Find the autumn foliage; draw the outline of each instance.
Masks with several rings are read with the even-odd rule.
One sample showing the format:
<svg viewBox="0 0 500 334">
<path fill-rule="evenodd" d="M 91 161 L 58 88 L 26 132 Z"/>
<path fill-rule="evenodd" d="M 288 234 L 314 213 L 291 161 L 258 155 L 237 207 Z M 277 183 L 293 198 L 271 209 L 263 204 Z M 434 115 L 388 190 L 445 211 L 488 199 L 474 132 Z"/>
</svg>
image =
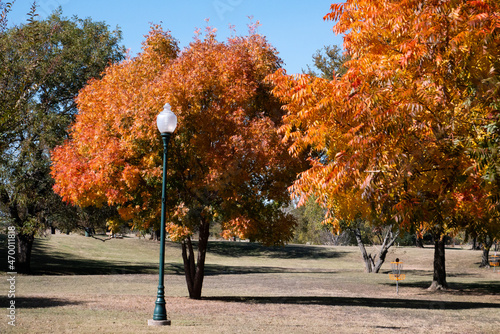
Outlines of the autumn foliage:
<svg viewBox="0 0 500 334">
<path fill-rule="evenodd" d="M 102 79 L 92 81 L 80 93 L 77 100 L 79 113 L 71 131 L 71 138 L 52 152 L 53 164 L 52 174 L 56 181 L 55 190 L 67 201 L 81 206 L 106 204 L 117 206 L 122 221 L 130 221 L 134 228 L 145 229 L 159 225 L 161 185 L 161 140 L 155 123 L 156 117 L 167 101 L 178 118 L 178 126 L 170 141 L 167 174 L 167 229 L 172 239 L 182 241 L 186 273 L 191 297 L 200 298 L 204 258 L 210 225 L 216 222 L 221 223 L 224 237 L 237 236 L 270 244 L 283 244 L 291 239 L 295 221 L 281 209 L 289 200 L 287 188 L 292 182 L 300 164 L 288 154 L 285 144 L 276 130 L 280 126 L 283 112 L 279 103 L 270 93 L 269 85 L 264 82 L 264 78 L 278 69 L 281 62 L 276 52 L 261 35 L 251 32 L 249 36 L 229 38 L 225 43 L 217 41 L 215 31 L 209 28 L 204 36 L 200 32 L 186 49 L 180 51 L 174 38 L 159 27 L 154 27 L 144 44 L 143 52 L 137 57 L 109 67 Z M 196 231 L 200 235 L 198 265 L 195 266 L 191 237 Z"/>
<path fill-rule="evenodd" d="M 305 75 L 289 76 L 281 69 L 268 78 L 275 85 L 274 94 L 286 104 L 287 115 L 280 131 L 293 142 L 289 149 L 292 154 L 308 152 L 311 167 L 300 175 L 291 190 L 304 201 L 313 194 L 323 206 L 330 210 L 326 221 L 338 229 L 340 222 L 361 218 L 374 222 L 393 222 L 405 229 L 426 229 L 432 232 L 443 253 L 435 267 L 440 270 L 434 277 L 436 283 L 445 287 L 443 236 L 471 222 L 463 218 L 473 211 L 477 217 L 487 219 L 491 212 L 484 204 L 489 196 L 489 185 L 483 180 L 484 171 L 471 154 L 485 130 L 485 126 L 498 115 L 499 100 L 500 42 L 500 3 L 496 1 L 401 1 L 357 0 L 333 5 L 325 18 L 336 22 L 333 29 L 335 33 L 344 34 L 344 47 L 351 60 L 346 63 L 347 73 L 330 81 Z"/>
<path fill-rule="evenodd" d="M 162 150 L 160 143 L 156 143 L 155 111 L 161 109 L 164 97 L 156 80 L 163 68 L 177 56 L 178 48 L 171 36 L 158 30 L 154 30 L 145 44 L 143 53 L 134 60 L 127 60 L 107 68 L 102 79 L 90 81 L 78 96 L 77 101 L 79 112 L 70 132 L 72 138 L 52 152 L 52 174 L 56 182 L 54 189 L 66 201 L 83 207 L 92 205 L 99 206 L 106 204 L 118 207 L 121 216 L 125 221 L 134 218 L 135 227 L 151 225 L 157 216 L 158 195 L 153 192 L 161 174 L 161 156 L 157 153 Z"/>
</svg>

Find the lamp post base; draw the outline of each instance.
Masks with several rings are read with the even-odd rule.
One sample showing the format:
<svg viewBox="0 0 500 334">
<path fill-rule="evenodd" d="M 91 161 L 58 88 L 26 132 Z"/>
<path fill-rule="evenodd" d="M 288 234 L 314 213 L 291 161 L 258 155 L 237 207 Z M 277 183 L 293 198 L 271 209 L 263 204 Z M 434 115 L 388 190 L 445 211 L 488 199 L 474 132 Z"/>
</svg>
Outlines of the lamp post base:
<svg viewBox="0 0 500 334">
<path fill-rule="evenodd" d="M 157 320 L 149 319 L 148 322 L 148 326 L 167 326 L 171 325 L 171 320 Z"/>
</svg>

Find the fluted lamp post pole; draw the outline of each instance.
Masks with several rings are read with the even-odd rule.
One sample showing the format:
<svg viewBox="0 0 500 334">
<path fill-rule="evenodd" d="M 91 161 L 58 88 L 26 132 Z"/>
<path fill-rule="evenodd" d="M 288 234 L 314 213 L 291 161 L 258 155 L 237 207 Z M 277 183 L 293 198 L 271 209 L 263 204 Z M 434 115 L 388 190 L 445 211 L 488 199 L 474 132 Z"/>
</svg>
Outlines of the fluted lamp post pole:
<svg viewBox="0 0 500 334">
<path fill-rule="evenodd" d="M 157 126 L 163 141 L 163 171 L 162 194 L 161 219 L 160 236 L 160 248 L 159 271 L 159 283 L 157 293 L 157 297 L 154 310 L 153 319 L 148 320 L 148 325 L 157 326 L 170 325 L 171 321 L 167 319 L 164 294 L 164 266 L 165 244 L 165 232 L 166 200 L 166 187 L 167 161 L 168 145 L 171 135 L 174 131 L 177 125 L 177 117 L 171 110 L 168 102 L 157 118 Z"/>
</svg>

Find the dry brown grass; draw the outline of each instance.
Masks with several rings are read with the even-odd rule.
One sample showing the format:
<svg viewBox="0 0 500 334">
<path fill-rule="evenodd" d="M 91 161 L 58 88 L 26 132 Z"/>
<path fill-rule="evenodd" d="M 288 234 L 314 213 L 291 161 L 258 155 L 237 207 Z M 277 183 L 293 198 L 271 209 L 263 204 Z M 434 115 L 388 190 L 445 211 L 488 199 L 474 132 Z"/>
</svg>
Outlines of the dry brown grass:
<svg viewBox="0 0 500 334">
<path fill-rule="evenodd" d="M 172 326 L 164 328 L 147 327 L 147 320 L 152 318 L 158 276 L 149 272 L 155 270 L 158 246 L 148 241 L 133 239 L 113 240 L 108 244 L 78 236 L 57 236 L 47 240 L 40 240 L 37 245 L 39 253 L 34 269 L 37 273 L 55 272 L 58 267 L 65 267 L 62 275 L 38 275 L 17 277 L 17 327 L 8 327 L 5 318 L 0 324 L 0 332 L 27 333 L 319 333 L 498 333 L 500 329 L 500 273 L 477 268 L 481 252 L 459 249 L 447 249 L 447 263 L 449 291 L 432 293 L 426 290 L 431 278 L 433 249 L 393 248 L 387 259 L 398 257 L 405 263 L 406 280 L 401 283 L 399 295 L 395 294 L 395 284 L 388 279 L 389 264 L 385 263 L 380 274 L 364 274 L 358 249 L 354 247 L 323 247 L 293 246 L 282 249 L 270 249 L 251 244 L 218 242 L 212 244 L 207 258 L 208 272 L 205 281 L 202 300 L 190 300 L 187 295 L 184 279 L 180 271 L 180 253 L 177 245 L 169 244 L 167 250 L 167 275 L 165 279 L 168 317 L 172 320 Z M 91 275 L 84 275 L 92 265 L 96 266 Z M 114 275 L 103 275 L 108 267 Z M 0 296 L 3 306 L 7 296 Z M 48 255 L 58 256 L 52 261 Z M 0 288 L 5 291 L 5 281 Z M 122 264 L 127 270 L 119 269 Z"/>
</svg>

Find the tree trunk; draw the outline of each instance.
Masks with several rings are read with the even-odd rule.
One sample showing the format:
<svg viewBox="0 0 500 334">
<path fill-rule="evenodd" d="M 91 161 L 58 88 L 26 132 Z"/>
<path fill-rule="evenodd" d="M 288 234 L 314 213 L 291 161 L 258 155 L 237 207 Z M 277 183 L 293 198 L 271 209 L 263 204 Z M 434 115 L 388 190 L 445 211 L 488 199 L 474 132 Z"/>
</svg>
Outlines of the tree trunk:
<svg viewBox="0 0 500 334">
<path fill-rule="evenodd" d="M 394 235 L 390 229 L 389 229 L 384 237 L 383 243 L 378 255 L 372 256 L 372 254 L 368 254 L 364 245 L 362 241 L 361 232 L 359 228 L 353 230 L 355 235 L 358 246 L 360 248 L 363 260 L 365 264 L 365 272 L 370 273 L 378 273 L 382 265 L 385 261 L 386 256 L 390 247 L 393 245 L 399 234 L 398 230 Z M 375 259 L 378 257 L 377 263 L 375 265 Z"/>
<path fill-rule="evenodd" d="M 201 299 L 202 288 L 203 284 L 205 261 L 208 242 L 210 224 L 203 220 L 200 225 L 197 262 L 195 264 L 194 256 L 195 256 L 190 236 L 182 242 L 182 254 L 184 265 L 185 275 L 190 299 Z"/>
<path fill-rule="evenodd" d="M 472 243 L 472 250 L 480 250 L 480 243 L 478 241 L 477 237 L 474 237 Z"/>
<path fill-rule="evenodd" d="M 445 257 L 445 236 L 441 233 L 436 233 L 434 236 L 434 242 L 435 246 L 434 255 L 434 265 L 433 280 L 429 290 L 443 290 L 448 288 L 446 280 Z"/>
<path fill-rule="evenodd" d="M 34 241 L 34 235 L 32 234 L 25 235 L 19 233 L 16 238 L 17 240 L 16 266 L 16 272 L 24 274 L 30 274 L 30 263 L 33 243 Z"/>
<path fill-rule="evenodd" d="M 378 255 L 378 259 L 376 264 L 373 269 L 373 273 L 378 273 L 381 267 L 384 262 L 389 249 L 392 246 L 399 235 L 399 230 L 394 234 L 393 234 L 391 229 L 389 229 L 385 235 L 381 249 Z"/>
<path fill-rule="evenodd" d="M 155 230 L 156 229 L 152 229 L 151 232 L 150 240 L 156 241 L 160 241 L 160 237 L 161 229 Z"/>
<path fill-rule="evenodd" d="M 482 243 L 483 247 L 482 257 L 480 266 L 478 267 L 489 267 L 489 252 L 493 243 L 493 239 L 487 236 L 484 238 L 484 242 Z"/>
<path fill-rule="evenodd" d="M 417 233 L 416 235 L 416 239 L 415 244 L 417 248 L 424 248 L 423 239 L 420 233 Z"/>
<path fill-rule="evenodd" d="M 17 247 L 17 251 L 15 255 L 16 262 L 15 263 L 15 272 L 25 274 L 30 274 L 30 263 L 33 243 L 34 241 L 34 233 L 28 234 L 17 233 L 16 236 Z M 9 210 L 10 216 L 17 231 L 19 231 L 20 227 L 24 226 L 26 222 L 22 220 L 20 215 L 17 201 L 12 201 L 5 189 L 0 190 L 0 202 L 7 206 Z"/>
<path fill-rule="evenodd" d="M 355 235 L 357 242 L 359 248 L 360 248 L 363 260 L 365 264 L 365 272 L 369 273 L 373 272 L 374 263 L 374 259 L 372 258 L 371 254 L 368 254 L 364 245 L 362 241 L 360 229 L 356 227 L 353 231 Z"/>
</svg>

